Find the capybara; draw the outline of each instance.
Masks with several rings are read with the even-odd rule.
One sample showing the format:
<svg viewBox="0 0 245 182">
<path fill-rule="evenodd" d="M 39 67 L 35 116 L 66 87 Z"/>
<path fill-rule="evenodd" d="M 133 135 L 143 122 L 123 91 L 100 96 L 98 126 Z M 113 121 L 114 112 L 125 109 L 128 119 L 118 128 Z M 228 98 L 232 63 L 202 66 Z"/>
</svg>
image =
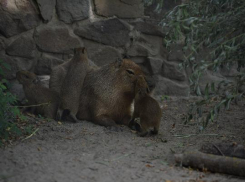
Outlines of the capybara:
<svg viewBox="0 0 245 182">
<path fill-rule="evenodd" d="M 140 119 L 140 129 L 139 136 L 146 136 L 150 128 L 153 128 L 152 134 L 158 134 L 160 124 L 162 115 L 162 111 L 160 107 L 158 102 L 153 98 L 151 97 L 149 93 L 150 93 L 149 89 L 144 77 L 143 76 L 139 76 L 136 83 L 135 90 L 134 111 L 132 119 L 130 123 L 131 126 L 135 124 L 136 124 L 137 127 L 137 123 L 135 123 L 134 119 L 139 117 Z"/>
<path fill-rule="evenodd" d="M 24 92 L 26 97 L 28 101 L 27 106 L 31 106 L 33 113 L 35 110 L 35 114 L 40 114 L 48 118 L 50 118 L 55 119 L 59 103 L 59 97 L 58 93 L 43 86 L 43 85 L 36 83 L 37 77 L 34 73 L 27 71 L 25 71 L 21 70 L 23 71 L 18 71 L 16 74 L 17 79 L 23 86 Z"/>
</svg>

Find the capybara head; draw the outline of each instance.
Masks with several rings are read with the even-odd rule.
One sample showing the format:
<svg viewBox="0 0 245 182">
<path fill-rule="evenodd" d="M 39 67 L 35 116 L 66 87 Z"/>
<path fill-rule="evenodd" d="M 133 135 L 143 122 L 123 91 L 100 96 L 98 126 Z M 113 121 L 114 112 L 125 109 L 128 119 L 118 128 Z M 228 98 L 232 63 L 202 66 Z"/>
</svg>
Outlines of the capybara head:
<svg viewBox="0 0 245 182">
<path fill-rule="evenodd" d="M 144 76 L 140 75 L 137 77 L 137 80 L 135 88 L 135 95 L 142 95 L 149 94 L 150 92 L 149 88 L 145 79 Z"/>
<path fill-rule="evenodd" d="M 18 71 L 16 74 L 16 77 L 18 81 L 22 84 L 26 84 L 37 83 L 38 81 L 37 76 L 33 73 L 28 71 L 20 70 L 22 71 Z"/>
<path fill-rule="evenodd" d="M 123 70 L 123 74 L 126 74 L 130 80 L 134 83 L 136 83 L 137 77 L 137 76 L 141 75 L 144 76 L 144 74 L 141 68 L 135 63 L 129 59 L 124 59 L 121 64 L 120 69 Z"/>
<path fill-rule="evenodd" d="M 85 47 L 81 47 L 79 48 L 75 48 L 74 51 L 74 57 L 73 60 L 74 58 L 78 61 L 88 60 L 88 58 L 87 51 Z"/>
<path fill-rule="evenodd" d="M 137 78 L 139 75 L 143 75 L 141 76 L 144 77 L 144 74 L 141 68 L 135 63 L 129 59 L 124 59 L 120 62 L 118 62 L 114 64 L 117 69 L 118 67 L 118 70 L 117 75 L 121 75 L 116 77 L 120 79 L 118 81 L 120 86 L 123 87 L 122 91 L 123 89 L 126 93 L 128 91 L 132 93 L 134 92 L 135 85 L 137 80 Z"/>
</svg>

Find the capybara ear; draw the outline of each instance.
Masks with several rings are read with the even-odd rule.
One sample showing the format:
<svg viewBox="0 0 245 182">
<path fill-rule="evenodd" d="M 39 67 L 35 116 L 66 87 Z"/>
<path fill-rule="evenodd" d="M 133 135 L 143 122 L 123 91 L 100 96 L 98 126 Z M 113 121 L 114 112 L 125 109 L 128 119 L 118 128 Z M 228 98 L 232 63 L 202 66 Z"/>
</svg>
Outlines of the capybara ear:
<svg viewBox="0 0 245 182">
<path fill-rule="evenodd" d="M 116 67 L 119 68 L 120 68 L 122 64 L 122 60 L 121 60 L 118 58 L 115 62 Z"/>
<path fill-rule="evenodd" d="M 123 59 L 130 59 L 130 56 L 126 53 L 124 54 L 123 55 Z"/>
<path fill-rule="evenodd" d="M 86 51 L 86 48 L 84 47 L 78 47 L 80 48 L 75 48 L 74 51 L 74 56 L 76 54 L 83 53 L 83 55 Z"/>
</svg>

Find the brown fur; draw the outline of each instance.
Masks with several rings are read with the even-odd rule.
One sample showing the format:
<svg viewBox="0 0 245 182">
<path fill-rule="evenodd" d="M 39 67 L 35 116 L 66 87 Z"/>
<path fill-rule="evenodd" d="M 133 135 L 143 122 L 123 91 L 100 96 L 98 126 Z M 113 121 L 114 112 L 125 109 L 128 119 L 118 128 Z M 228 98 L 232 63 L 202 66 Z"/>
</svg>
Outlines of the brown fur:
<svg viewBox="0 0 245 182">
<path fill-rule="evenodd" d="M 135 89 L 135 96 L 134 107 L 133 120 L 139 117 L 140 119 L 141 131 L 138 135 L 143 136 L 147 135 L 148 131 L 152 126 L 153 130 L 153 134 L 157 134 L 159 130 L 160 123 L 162 115 L 162 111 L 157 101 L 150 96 L 149 93 L 149 89 L 147 84 L 143 76 L 139 76 L 137 80 L 136 86 Z"/>
<path fill-rule="evenodd" d="M 134 91 L 137 75 L 144 75 L 140 67 L 130 60 L 125 59 L 121 62 L 115 62 L 104 66 L 97 70 L 89 71 L 84 80 L 83 87 L 80 98 L 80 104 L 78 113 L 76 118 L 83 120 L 90 120 L 97 124 L 105 126 L 114 126 L 117 124 L 121 124 L 128 125 L 131 117 L 131 113 L 130 108 L 133 101 L 135 95 Z"/>
<path fill-rule="evenodd" d="M 68 70 L 71 64 L 72 60 L 72 59 L 70 60 L 65 62 L 52 69 L 52 71 L 50 77 L 49 88 L 59 93 L 60 95 L 61 91 L 61 88 L 66 76 Z M 90 64 L 88 70 L 95 70 L 99 68 L 90 61 L 89 64 Z"/>
<path fill-rule="evenodd" d="M 23 85 L 23 90 L 24 88 L 25 95 L 28 101 L 28 105 L 34 105 L 45 104 L 37 107 L 33 107 L 33 109 L 31 109 L 36 111 L 36 114 L 40 114 L 46 117 L 54 119 L 55 118 L 59 102 L 59 98 L 58 93 L 43 86 L 34 82 L 38 79 L 37 78 L 35 74 L 27 71 L 18 71 L 16 75 L 18 81 Z"/>
<path fill-rule="evenodd" d="M 62 85 L 63 82 L 67 73 L 67 71 L 70 65 L 71 61 L 71 60 L 68 61 L 63 63 L 53 69 L 52 70 L 50 77 L 49 88 L 55 91 L 60 94 Z"/>
<path fill-rule="evenodd" d="M 77 121 L 76 116 L 78 110 L 79 104 L 79 100 L 84 80 L 85 77 L 87 73 L 88 67 L 88 60 L 87 51 L 83 48 L 77 48 L 76 50 L 75 48 L 75 53 L 73 58 L 70 62 L 63 82 L 61 87 L 60 98 L 61 96 L 61 101 L 58 112 L 58 119 L 61 119 L 62 114 L 64 110 L 68 110 L 70 115 L 71 119 L 76 122 Z"/>
</svg>

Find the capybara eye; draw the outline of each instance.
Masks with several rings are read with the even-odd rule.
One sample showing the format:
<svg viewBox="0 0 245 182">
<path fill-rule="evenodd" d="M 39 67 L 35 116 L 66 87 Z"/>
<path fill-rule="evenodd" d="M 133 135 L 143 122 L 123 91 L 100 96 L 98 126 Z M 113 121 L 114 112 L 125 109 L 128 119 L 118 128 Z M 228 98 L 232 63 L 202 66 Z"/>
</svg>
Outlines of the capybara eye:
<svg viewBox="0 0 245 182">
<path fill-rule="evenodd" d="M 134 71 L 130 69 L 125 70 L 130 74 L 135 75 Z"/>
</svg>

